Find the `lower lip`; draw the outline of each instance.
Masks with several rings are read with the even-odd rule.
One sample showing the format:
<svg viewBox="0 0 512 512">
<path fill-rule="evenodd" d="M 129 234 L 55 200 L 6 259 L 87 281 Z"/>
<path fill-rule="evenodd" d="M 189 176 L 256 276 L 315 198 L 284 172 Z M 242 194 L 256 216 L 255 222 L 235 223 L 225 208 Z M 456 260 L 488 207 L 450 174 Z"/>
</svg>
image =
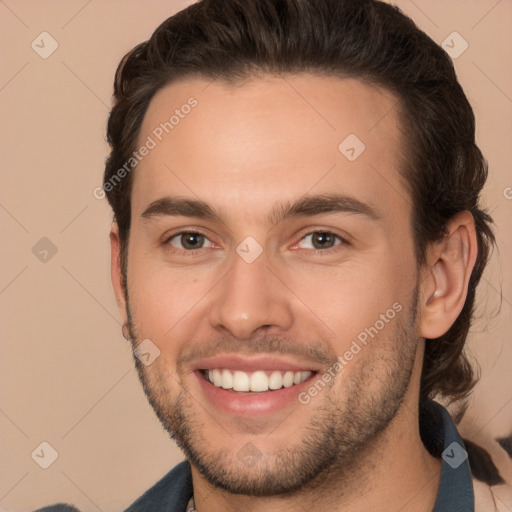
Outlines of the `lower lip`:
<svg viewBox="0 0 512 512">
<path fill-rule="evenodd" d="M 231 390 L 227 390 L 215 386 L 205 379 L 201 371 L 195 371 L 194 373 L 199 381 L 201 387 L 208 400 L 218 409 L 227 413 L 243 416 L 256 416 L 275 413 L 295 402 L 300 404 L 297 396 L 309 386 L 316 373 L 314 373 L 303 382 L 287 388 L 264 392 L 235 392 Z"/>
</svg>

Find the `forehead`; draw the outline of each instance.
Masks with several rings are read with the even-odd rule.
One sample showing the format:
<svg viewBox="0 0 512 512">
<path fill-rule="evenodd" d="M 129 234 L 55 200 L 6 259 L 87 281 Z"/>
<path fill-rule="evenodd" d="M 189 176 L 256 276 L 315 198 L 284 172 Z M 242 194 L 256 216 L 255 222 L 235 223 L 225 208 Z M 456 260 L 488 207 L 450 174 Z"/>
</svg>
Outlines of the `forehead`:
<svg viewBox="0 0 512 512">
<path fill-rule="evenodd" d="M 138 140 L 139 147 L 151 141 L 152 148 L 136 167 L 132 197 L 132 212 L 139 215 L 148 204 L 168 194 L 199 198 L 224 211 L 232 207 L 249 219 L 263 218 L 268 212 L 268 204 L 294 200 L 309 193 L 329 193 L 335 191 L 378 206 L 392 216 L 403 215 L 410 205 L 399 171 L 402 157 L 397 98 L 384 89 L 367 85 L 358 80 L 306 75 L 293 75 L 253 79 L 237 84 L 197 79 L 183 80 L 163 88 L 153 98 L 145 115 Z"/>
</svg>

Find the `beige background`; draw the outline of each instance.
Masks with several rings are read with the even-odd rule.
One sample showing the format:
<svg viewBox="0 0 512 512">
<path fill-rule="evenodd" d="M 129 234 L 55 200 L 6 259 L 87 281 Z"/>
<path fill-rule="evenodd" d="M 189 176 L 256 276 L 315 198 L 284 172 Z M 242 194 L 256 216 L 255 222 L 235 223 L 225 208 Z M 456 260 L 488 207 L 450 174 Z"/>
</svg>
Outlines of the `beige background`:
<svg viewBox="0 0 512 512">
<path fill-rule="evenodd" d="M 118 314 L 110 284 L 108 234 L 111 216 L 107 201 L 94 199 L 92 190 L 100 184 L 107 150 L 104 135 L 116 65 L 125 52 L 149 36 L 161 21 L 187 5 L 189 1 L 81 0 L 54 1 L 0 0 L 1 71 L 0 80 L 2 185 L 0 191 L 0 219 L 2 234 L 0 277 L 1 350 L 0 355 L 0 510 L 28 511 L 52 501 L 71 501 L 83 511 L 120 512 L 183 457 L 167 436 L 145 400 L 134 370 L 129 347 L 121 335 Z M 462 429 L 468 435 L 484 444 L 497 434 L 506 435 L 512 430 L 511 351 L 512 314 L 512 221 L 512 82 L 511 49 L 512 0 L 398 1 L 399 5 L 439 44 L 455 30 L 470 44 L 467 50 L 455 60 L 456 69 L 476 113 L 479 143 L 490 164 L 490 176 L 484 198 L 496 221 L 500 250 L 481 284 L 479 313 L 482 317 L 471 336 L 470 347 L 482 366 L 482 378 Z M 42 59 L 30 46 L 43 30 L 49 32 L 60 46 L 48 59 Z M 30 455 L 45 440 L 58 452 L 58 459 L 47 469 L 40 468 Z M 31 250 L 42 237 L 50 239 L 58 251 L 42 263 Z M 503 294 L 501 310 L 498 314 L 500 288 Z"/>
</svg>

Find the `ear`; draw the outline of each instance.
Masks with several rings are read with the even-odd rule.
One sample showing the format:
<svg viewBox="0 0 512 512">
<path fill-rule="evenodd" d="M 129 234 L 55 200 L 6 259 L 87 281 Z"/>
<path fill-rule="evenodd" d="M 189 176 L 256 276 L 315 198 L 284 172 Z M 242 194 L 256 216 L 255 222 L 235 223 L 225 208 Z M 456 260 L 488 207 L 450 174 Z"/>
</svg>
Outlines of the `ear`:
<svg viewBox="0 0 512 512">
<path fill-rule="evenodd" d="M 466 299 L 469 281 L 477 256 L 477 242 L 473 216 L 468 210 L 454 216 L 447 225 L 447 234 L 442 241 L 431 244 L 427 250 L 427 267 L 421 285 L 421 309 L 420 336 L 427 339 L 437 338 L 446 333 L 456 320 L 462 309 Z"/>
<path fill-rule="evenodd" d="M 117 304 L 120 312 L 123 325 L 128 321 L 126 303 L 126 296 L 122 278 L 121 263 L 121 246 L 117 222 L 113 222 L 110 233 L 111 251 L 111 278 Z"/>
</svg>

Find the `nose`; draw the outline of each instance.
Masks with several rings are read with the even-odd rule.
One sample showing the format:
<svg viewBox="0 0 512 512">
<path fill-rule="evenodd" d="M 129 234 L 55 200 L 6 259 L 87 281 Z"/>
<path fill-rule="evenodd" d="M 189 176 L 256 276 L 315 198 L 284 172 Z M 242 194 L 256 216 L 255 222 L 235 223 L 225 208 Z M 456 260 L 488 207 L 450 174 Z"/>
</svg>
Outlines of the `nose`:
<svg viewBox="0 0 512 512">
<path fill-rule="evenodd" d="M 277 272 L 269 267 L 269 263 L 264 253 L 254 261 L 249 264 L 235 253 L 231 268 L 214 289 L 215 293 L 211 295 L 212 305 L 209 311 L 210 324 L 218 330 L 228 331 L 238 339 L 250 339 L 259 329 L 264 330 L 286 331 L 292 326 L 293 320 L 291 305 L 292 292 L 285 286 L 283 277 L 279 278 Z"/>
</svg>

